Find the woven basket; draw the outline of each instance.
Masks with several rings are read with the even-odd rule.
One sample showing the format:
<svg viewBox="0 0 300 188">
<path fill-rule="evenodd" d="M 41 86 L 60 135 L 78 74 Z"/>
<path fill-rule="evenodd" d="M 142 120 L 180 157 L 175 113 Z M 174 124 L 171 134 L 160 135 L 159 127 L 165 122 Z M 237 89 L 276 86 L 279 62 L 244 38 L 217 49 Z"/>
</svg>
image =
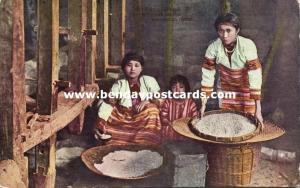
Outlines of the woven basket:
<svg viewBox="0 0 300 188">
<path fill-rule="evenodd" d="M 219 145 L 213 144 L 205 145 L 208 153 L 208 160 L 209 168 L 207 174 L 206 181 L 207 185 L 212 186 L 246 186 L 250 184 L 253 173 L 258 163 L 261 145 L 260 143 L 256 144 L 231 145 Z"/>
<path fill-rule="evenodd" d="M 99 175 L 105 176 L 118 179 L 130 180 L 141 179 L 155 175 L 159 174 L 167 165 L 169 161 L 172 157 L 170 153 L 164 148 L 158 146 L 152 145 L 142 145 L 132 144 L 128 144 L 126 145 L 109 145 L 94 147 L 89 149 L 85 151 L 81 154 L 81 158 L 85 165 L 92 171 Z M 160 153 L 163 157 L 163 163 L 159 168 L 155 169 L 152 170 L 141 176 L 135 177 L 127 177 L 129 178 L 121 177 L 115 177 L 104 174 L 95 168 L 94 164 L 97 163 L 101 163 L 104 156 L 114 151 L 118 151 L 119 150 L 127 150 L 132 151 L 149 150 L 154 151 Z"/>
<path fill-rule="evenodd" d="M 172 128 L 178 133 L 189 138 L 195 139 L 203 142 L 208 153 L 207 155 L 209 167 L 206 178 L 207 185 L 212 186 L 220 186 L 224 187 L 229 186 L 249 186 L 253 173 L 258 165 L 260 150 L 261 146 L 261 142 L 271 140 L 281 136 L 285 133 L 284 129 L 269 121 L 264 121 L 265 128 L 261 131 L 259 126 L 250 136 L 245 136 L 238 138 L 224 138 L 210 137 L 203 134 L 196 133 L 191 125 L 192 118 L 183 118 L 173 122 Z M 216 113 L 216 111 L 205 113 Z"/>
<path fill-rule="evenodd" d="M 206 112 L 204 116 L 206 116 L 214 114 L 231 113 L 240 115 L 245 117 L 253 123 L 256 127 L 256 129 L 252 132 L 244 135 L 232 137 L 218 137 L 206 134 L 203 133 L 198 131 L 195 127 L 195 124 L 200 120 L 198 119 L 192 119 L 188 124 L 192 132 L 201 137 L 206 139 L 219 142 L 223 142 L 227 143 L 232 142 L 238 142 L 242 141 L 247 140 L 253 137 L 257 134 L 258 134 L 261 129 L 261 124 L 255 117 L 250 114 L 240 112 L 236 111 L 228 110 L 216 110 L 212 111 Z"/>
<path fill-rule="evenodd" d="M 224 145 L 236 145 L 250 143 L 257 143 L 266 141 L 274 139 L 279 137 L 285 134 L 285 130 L 277 125 L 269 121 L 264 121 L 264 129 L 253 137 L 247 140 L 234 142 L 230 142 L 226 143 L 221 141 L 216 141 L 207 139 L 195 134 L 196 133 L 192 132 L 188 125 L 191 120 L 191 118 L 184 118 L 176 120 L 172 123 L 172 128 L 178 133 L 186 137 L 200 141 L 207 143 L 212 143 Z"/>
</svg>

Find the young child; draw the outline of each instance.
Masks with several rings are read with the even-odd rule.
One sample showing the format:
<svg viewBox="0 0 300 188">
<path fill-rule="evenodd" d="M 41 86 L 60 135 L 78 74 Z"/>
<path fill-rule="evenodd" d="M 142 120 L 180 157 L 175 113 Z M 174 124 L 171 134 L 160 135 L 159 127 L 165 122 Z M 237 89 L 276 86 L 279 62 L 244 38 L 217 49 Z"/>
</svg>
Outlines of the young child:
<svg viewBox="0 0 300 188">
<path fill-rule="evenodd" d="M 163 103 L 160 110 L 160 114 L 162 126 L 161 132 L 162 136 L 162 140 L 163 142 L 175 140 L 182 140 L 185 138 L 184 137 L 175 132 L 172 127 L 172 122 L 175 120 L 182 118 L 189 117 L 193 117 L 197 115 L 198 113 L 196 105 L 192 98 L 177 99 L 173 98 L 167 98 Z M 177 92 L 189 92 L 190 90 L 190 86 L 188 81 L 187 78 L 181 75 L 174 75 L 170 80 L 169 86 L 172 93 Z"/>
</svg>

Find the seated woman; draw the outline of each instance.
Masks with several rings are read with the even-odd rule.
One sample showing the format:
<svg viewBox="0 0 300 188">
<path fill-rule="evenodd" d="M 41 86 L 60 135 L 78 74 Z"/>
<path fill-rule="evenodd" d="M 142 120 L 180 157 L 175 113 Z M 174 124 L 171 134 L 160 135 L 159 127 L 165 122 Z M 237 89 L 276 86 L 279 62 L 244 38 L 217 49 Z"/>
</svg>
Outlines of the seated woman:
<svg viewBox="0 0 300 188">
<path fill-rule="evenodd" d="M 108 138 L 107 135 L 111 135 L 111 138 L 105 144 L 126 144 L 130 143 L 147 144 L 156 144 L 160 143 L 160 130 L 161 126 L 159 114 L 159 110 L 157 106 L 157 101 L 152 100 L 151 102 L 146 99 L 146 95 L 135 95 L 138 93 L 150 93 L 159 92 L 160 88 L 155 78 L 141 74 L 144 64 L 144 58 L 136 53 L 127 53 L 122 61 L 121 66 L 126 78 L 118 80 L 113 85 L 111 89 L 111 94 L 126 94 L 120 98 L 110 99 L 101 103 L 98 113 L 98 120 L 95 129 L 96 132 L 95 137 L 98 139 L 104 139 Z"/>
<path fill-rule="evenodd" d="M 162 104 L 160 113 L 162 125 L 162 140 L 163 142 L 167 141 L 178 140 L 184 140 L 184 137 L 180 135 L 173 130 L 171 125 L 173 121 L 181 118 L 198 116 L 197 115 L 198 113 L 196 105 L 192 98 L 177 99 L 173 98 L 168 98 Z M 172 92 L 172 93 L 179 92 L 177 93 L 184 92 L 190 92 L 190 86 L 188 81 L 186 77 L 179 75 L 174 75 L 170 80 L 170 88 Z"/>
</svg>

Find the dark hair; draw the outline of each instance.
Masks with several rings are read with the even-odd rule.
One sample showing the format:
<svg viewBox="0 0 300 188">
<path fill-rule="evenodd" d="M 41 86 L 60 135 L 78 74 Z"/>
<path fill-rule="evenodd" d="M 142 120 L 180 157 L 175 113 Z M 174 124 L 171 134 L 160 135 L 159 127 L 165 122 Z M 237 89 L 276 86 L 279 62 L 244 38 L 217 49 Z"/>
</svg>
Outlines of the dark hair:
<svg viewBox="0 0 300 188">
<path fill-rule="evenodd" d="M 169 84 L 170 88 L 170 90 L 172 86 L 177 83 L 182 83 L 185 87 L 185 92 L 189 92 L 190 91 L 190 87 L 188 79 L 184 76 L 178 74 L 172 77 L 171 78 Z"/>
<path fill-rule="evenodd" d="M 240 29 L 240 22 L 238 16 L 235 14 L 230 12 L 228 13 L 224 13 L 226 14 L 219 15 L 215 21 L 215 24 L 214 25 L 217 32 L 218 30 L 218 26 L 223 23 L 229 23 L 233 25 L 237 30 Z"/>
<path fill-rule="evenodd" d="M 137 52 L 128 52 L 124 57 L 121 63 L 121 67 L 123 71 L 125 67 L 130 61 L 134 60 L 132 61 L 136 61 L 140 62 L 141 65 L 144 66 L 144 62 L 145 64 L 143 56 L 138 54 Z"/>
</svg>

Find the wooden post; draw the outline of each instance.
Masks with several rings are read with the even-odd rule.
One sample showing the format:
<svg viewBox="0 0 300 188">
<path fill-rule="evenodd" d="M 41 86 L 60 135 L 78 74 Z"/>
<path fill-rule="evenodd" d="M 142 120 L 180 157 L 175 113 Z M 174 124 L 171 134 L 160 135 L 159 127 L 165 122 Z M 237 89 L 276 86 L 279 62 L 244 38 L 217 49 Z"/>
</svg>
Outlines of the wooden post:
<svg viewBox="0 0 300 188">
<path fill-rule="evenodd" d="M 125 36 L 124 38 L 125 32 L 125 20 L 126 0 L 121 0 L 121 4 L 119 0 L 110 0 L 111 2 L 111 11 L 110 26 L 111 30 L 110 35 L 110 45 L 111 43 L 110 50 L 110 64 L 120 64 L 121 61 L 125 51 Z"/>
<path fill-rule="evenodd" d="M 78 86 L 79 76 L 80 58 L 81 49 L 80 46 L 82 33 L 85 28 L 86 30 L 87 24 L 87 0 L 73 0 L 68 2 L 68 26 L 70 29 L 68 47 L 68 80 L 71 81 L 72 85 Z"/>
<path fill-rule="evenodd" d="M 43 0 L 38 0 L 38 42 L 37 46 L 38 50 L 38 54 L 37 58 L 38 62 L 38 80 L 37 103 L 37 107 L 38 113 L 44 115 L 48 115 L 52 113 L 56 110 L 55 97 L 54 93 L 55 91 L 55 81 L 58 80 L 58 58 L 59 48 L 58 44 L 59 36 L 59 0 L 49 0 L 51 1 Z"/>
<path fill-rule="evenodd" d="M 168 3 L 168 9 L 166 17 L 167 19 L 167 30 L 166 37 L 165 60 L 164 66 L 165 72 L 164 76 L 165 80 L 169 80 L 171 76 L 173 73 L 172 63 L 173 61 L 173 47 L 174 27 L 173 19 L 174 17 L 174 12 L 175 0 L 169 0 Z"/>
<path fill-rule="evenodd" d="M 132 3 L 133 9 L 135 11 L 134 16 L 134 26 L 135 30 L 134 35 L 134 41 L 133 39 L 134 45 L 134 49 L 136 49 L 140 54 L 144 54 L 143 32 L 144 28 L 144 24 L 143 9 L 143 1 L 141 0 L 137 0 L 137 2 L 136 3 Z"/>
<path fill-rule="evenodd" d="M 86 74 L 85 73 L 86 77 L 85 79 L 87 81 L 84 83 L 88 84 L 91 84 L 95 82 L 95 74 L 96 54 L 96 35 L 87 35 L 87 55 Z M 95 0 L 91 0 L 87 1 L 87 29 L 92 30 L 96 30 L 97 28 L 97 1 Z"/>
<path fill-rule="evenodd" d="M 109 0 L 99 0 L 97 11 L 97 17 L 98 23 L 97 28 L 98 32 L 97 39 L 97 52 L 98 50 L 96 69 L 96 77 L 105 77 L 106 75 L 106 69 L 109 65 L 109 14 Z"/>
<path fill-rule="evenodd" d="M 223 14 L 227 13 L 231 11 L 231 2 L 228 0 L 223 0 L 219 3 L 221 3 L 221 7 L 220 5 L 221 9 L 220 12 Z"/>
<path fill-rule="evenodd" d="M 24 49 L 24 23 L 23 0 L 2 0 L 0 4 L 0 42 L 0 49 L 1 53 L 0 64 L 0 139 L 0 160 L 8 159 L 12 159 L 16 161 L 22 174 L 22 179 L 26 186 L 28 183 L 28 167 L 27 158 L 24 157 L 23 153 L 23 149 L 21 146 L 21 135 L 22 131 L 26 126 L 26 112 L 25 91 L 24 87 L 25 83 Z"/>
<path fill-rule="evenodd" d="M 68 27 L 70 27 L 69 43 L 68 45 L 69 49 L 68 54 L 68 78 L 71 83 L 76 86 L 77 91 L 80 91 L 81 89 L 79 77 L 80 77 L 81 56 L 82 55 L 81 42 L 83 32 L 87 27 L 87 10 L 88 0 L 73 0 L 68 2 Z M 84 112 L 83 112 L 70 123 L 68 127 L 70 132 L 74 134 L 80 134 L 83 128 L 84 120 Z"/>
<path fill-rule="evenodd" d="M 125 26 L 126 22 L 126 0 L 122 0 L 121 15 L 121 59 L 122 59 L 125 53 L 125 36 L 126 24 Z"/>
<path fill-rule="evenodd" d="M 55 81 L 58 80 L 58 64 L 59 42 L 58 44 L 59 36 L 59 0 L 38 0 L 38 54 L 37 58 L 38 62 L 38 78 L 37 101 L 37 113 L 44 115 L 49 115 L 56 111 L 57 107 L 57 89 L 55 85 Z M 55 177 L 56 173 L 55 166 L 55 161 L 56 153 L 55 155 L 56 134 L 55 134 L 44 142 L 36 146 L 36 172 L 34 175 L 34 181 L 35 187 L 42 187 L 49 188 L 55 186 Z"/>
</svg>

